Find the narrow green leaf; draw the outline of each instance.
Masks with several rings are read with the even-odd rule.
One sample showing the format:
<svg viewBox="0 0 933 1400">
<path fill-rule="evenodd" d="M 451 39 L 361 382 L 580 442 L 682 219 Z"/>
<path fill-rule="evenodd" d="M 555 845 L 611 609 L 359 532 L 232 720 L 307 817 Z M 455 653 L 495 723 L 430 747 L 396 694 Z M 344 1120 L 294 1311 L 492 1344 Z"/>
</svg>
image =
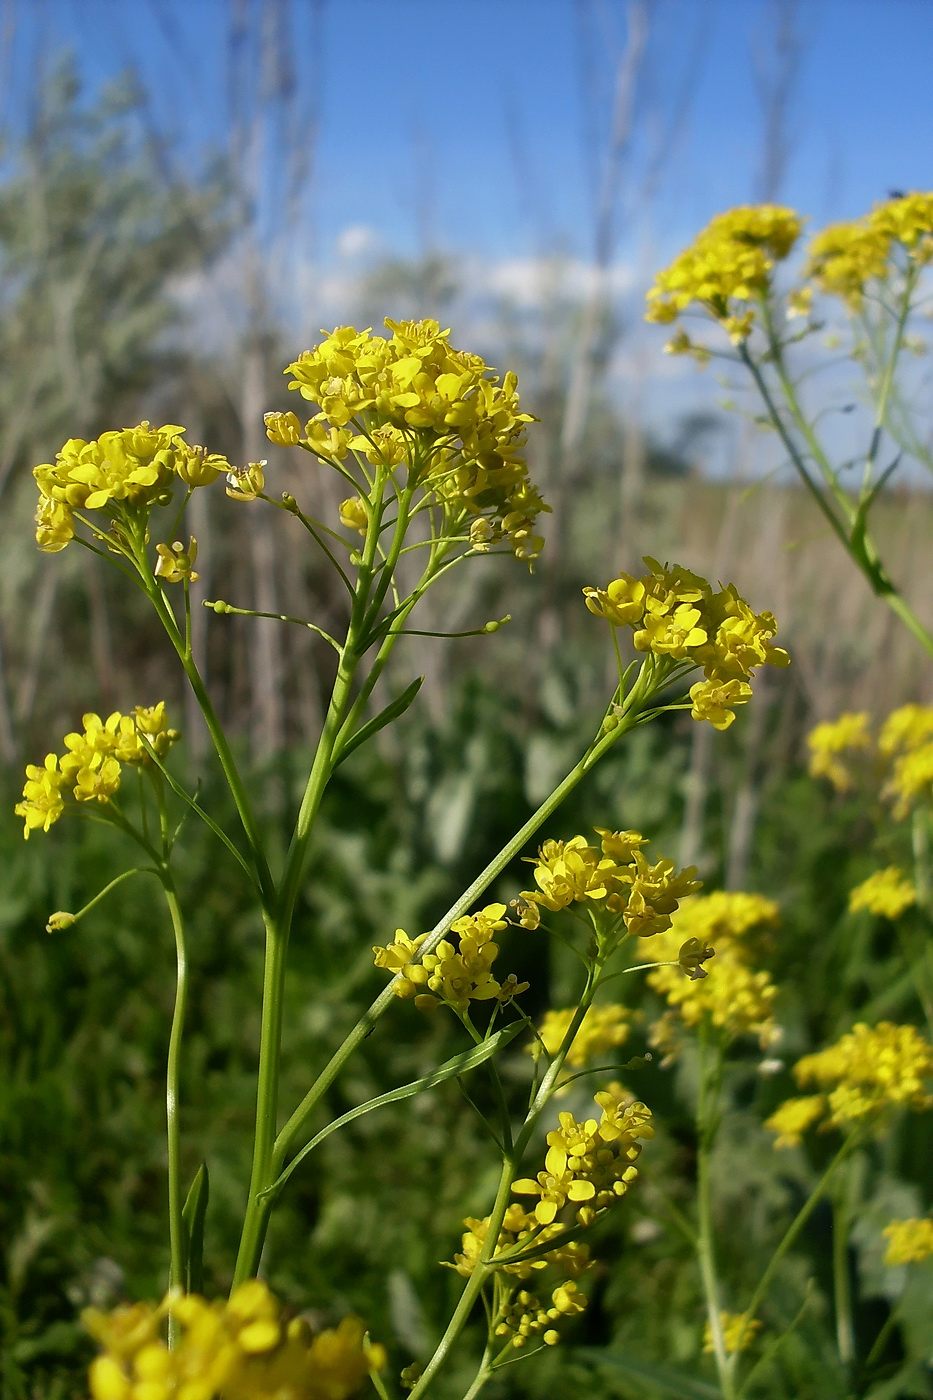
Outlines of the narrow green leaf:
<svg viewBox="0 0 933 1400">
<path fill-rule="evenodd" d="M 203 1256 L 205 1219 L 209 1196 L 209 1175 L 206 1163 L 202 1162 L 192 1182 L 182 1212 L 187 1240 L 186 1280 L 188 1292 L 203 1293 Z"/>
<path fill-rule="evenodd" d="M 358 1118 L 375 1110 L 417 1095 L 449 1079 L 457 1077 L 485 1062 L 517 1036 L 526 1026 L 520 1019 L 492 1035 L 479 1044 L 445 1062 L 428 1075 L 365 1102 L 334 1120 L 311 1139 L 289 1164 L 274 1183 L 259 1194 L 262 1198 L 277 1192 L 300 1163 L 311 1151 L 335 1131 Z"/>
<path fill-rule="evenodd" d="M 335 769 L 350 753 L 404 713 L 410 707 L 418 693 L 424 680 L 423 676 L 417 678 L 393 701 L 352 735 L 341 745 L 334 765 Z"/>
<path fill-rule="evenodd" d="M 655 1391 L 678 1400 L 721 1400 L 721 1391 L 711 1384 L 696 1379 L 674 1368 L 595 1348 L 575 1348 L 573 1354 L 609 1371 L 615 1371 L 633 1381 L 641 1381 L 652 1387 Z"/>
</svg>

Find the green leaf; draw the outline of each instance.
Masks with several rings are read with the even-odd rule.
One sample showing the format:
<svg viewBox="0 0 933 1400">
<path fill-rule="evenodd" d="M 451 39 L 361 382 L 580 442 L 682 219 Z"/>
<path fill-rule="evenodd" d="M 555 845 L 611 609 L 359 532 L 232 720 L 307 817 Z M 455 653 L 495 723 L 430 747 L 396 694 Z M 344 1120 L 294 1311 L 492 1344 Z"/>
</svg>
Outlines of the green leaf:
<svg viewBox="0 0 933 1400">
<path fill-rule="evenodd" d="M 206 1163 L 202 1162 L 193 1180 L 184 1205 L 182 1215 L 187 1238 L 186 1282 L 187 1292 L 203 1293 L 203 1256 L 205 1219 L 209 1196 L 209 1175 Z"/>
<path fill-rule="evenodd" d="M 485 1062 L 517 1036 L 525 1027 L 524 1021 L 519 1020 L 497 1032 L 477 1045 L 445 1062 L 432 1072 L 414 1081 L 365 1102 L 334 1120 L 311 1139 L 289 1164 L 274 1183 L 258 1194 L 265 1198 L 278 1191 L 303 1159 L 317 1146 L 335 1131 L 356 1119 L 377 1109 L 417 1095 L 449 1079 L 457 1077 Z"/>
<path fill-rule="evenodd" d="M 404 714 L 413 702 L 424 680 L 423 676 L 415 679 L 398 697 L 341 744 L 334 765 L 335 769 L 356 748 L 367 741 L 383 728 Z"/>
<path fill-rule="evenodd" d="M 655 1392 L 680 1400 L 721 1400 L 721 1392 L 717 1387 L 662 1364 L 653 1363 L 612 1352 L 590 1348 L 575 1348 L 573 1354 L 607 1370 L 615 1371 L 633 1381 L 640 1381 L 652 1387 Z"/>
</svg>

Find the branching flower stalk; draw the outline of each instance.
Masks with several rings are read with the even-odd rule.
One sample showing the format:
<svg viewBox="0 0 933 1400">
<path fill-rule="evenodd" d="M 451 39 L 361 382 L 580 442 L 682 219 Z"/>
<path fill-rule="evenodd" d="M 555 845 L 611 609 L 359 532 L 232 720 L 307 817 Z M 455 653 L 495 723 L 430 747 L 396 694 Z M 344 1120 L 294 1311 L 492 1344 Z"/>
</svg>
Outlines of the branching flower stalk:
<svg viewBox="0 0 933 1400">
<path fill-rule="evenodd" d="M 786 665 L 770 613 L 755 614 L 732 585 L 717 589 L 682 567 L 646 559 L 647 572 L 584 589 L 587 608 L 609 624 L 619 679 L 597 733 L 581 758 L 429 932 L 376 948 L 376 962 L 392 976 L 279 1128 L 282 1030 L 288 947 L 316 818 L 336 766 L 414 702 L 419 680 L 369 718 L 370 702 L 419 600 L 452 567 L 490 552 L 508 552 L 531 565 L 543 545 L 535 521 L 547 509 L 531 482 L 521 452 L 530 415 L 520 411 L 514 374 L 500 379 L 478 357 L 453 349 L 435 321 L 389 323 L 391 339 L 342 327 L 290 365 L 291 385 L 319 409 L 303 426 L 293 412 L 266 415 L 267 435 L 276 445 L 300 448 L 340 476 L 353 493 L 339 505 L 339 529 L 304 512 L 293 495 L 267 496 L 264 461 L 240 467 L 187 441 L 179 425 L 129 428 L 66 443 L 54 462 L 39 466 L 38 545 L 54 553 L 76 540 L 135 579 L 159 618 L 202 713 L 237 813 L 240 833 L 228 833 L 174 775 L 166 760 L 177 733 L 168 729 L 163 706 L 84 720 L 84 732 L 65 736 L 66 753 L 29 768 L 19 813 L 29 833 L 48 829 L 70 806 L 97 813 L 142 846 L 163 889 L 176 946 L 176 988 L 167 1059 L 169 1293 L 160 1307 L 88 1317 L 105 1350 L 90 1377 L 94 1400 L 136 1400 L 131 1378 L 156 1373 L 166 1398 L 193 1375 L 205 1397 L 232 1394 L 253 1375 L 258 1394 L 349 1395 L 365 1373 L 387 1394 L 377 1373 L 385 1358 L 353 1318 L 317 1338 L 282 1320 L 278 1304 L 256 1279 L 271 1212 L 288 1178 L 324 1138 L 354 1118 L 489 1063 L 498 1121 L 487 1126 L 503 1151 L 500 1184 L 488 1218 L 471 1226 L 455 1267 L 467 1280 L 450 1322 L 411 1394 L 424 1396 L 483 1296 L 489 1316 L 487 1346 L 468 1394 L 473 1397 L 531 1336 L 553 1344 L 559 1322 L 586 1306 L 574 1279 L 591 1264 L 578 1235 L 626 1193 L 651 1114 L 612 1087 L 595 1095 L 603 1117 L 578 1123 L 567 1113 L 547 1136 L 545 1167 L 534 1179 L 518 1176 L 601 985 L 629 971 L 700 979 L 710 951 L 698 939 L 617 965 L 630 940 L 666 937 L 679 901 L 698 887 L 692 870 L 676 872 L 671 861 L 648 862 L 640 833 L 599 831 L 601 841 L 544 842 L 535 863 L 536 889 L 523 893 L 512 920 L 532 936 L 545 937 L 544 915 L 583 905 L 585 983 L 556 1045 L 535 1032 L 546 1066 L 516 1127 L 494 1056 L 531 1023 L 514 1001 L 527 985 L 492 975 L 506 906 L 475 903 L 590 771 L 622 737 L 669 709 L 681 709 L 723 731 L 751 696 L 753 674 L 761 664 Z M 190 584 L 196 579 L 197 540 L 180 538 L 191 494 L 221 479 L 236 502 L 272 504 L 294 516 L 331 563 L 348 597 L 343 638 L 284 612 L 279 620 L 312 628 L 337 652 L 336 677 L 284 860 L 273 870 L 247 786 L 193 656 Z M 178 1098 L 189 968 L 182 904 L 170 867 L 173 846 L 193 812 L 247 873 L 254 888 L 266 934 L 255 1125 L 247 1202 L 230 1300 L 222 1306 L 185 1293 L 199 1280 L 207 1169 L 202 1168 L 183 1206 Z M 401 995 L 426 1010 L 445 1002 L 464 1026 L 471 1047 L 420 1079 L 351 1110 L 309 1138 L 310 1123 L 324 1095 L 368 1033 Z M 143 827 L 138 831 L 115 800 L 125 764 L 143 777 Z M 563 1271 L 549 1306 L 513 1283 L 544 1267 Z M 700 1248 L 713 1261 L 707 1175 Z M 165 510 L 176 511 L 168 540 L 151 543 Z M 158 842 L 150 841 L 145 802 L 156 802 Z M 219 616 L 251 612 L 220 600 L 206 604 Z M 470 1014 L 471 1001 L 491 1003 L 485 1028 Z M 624 662 L 618 636 L 630 628 L 635 658 Z M 199 1351 L 205 1327 L 216 1340 L 217 1353 Z M 173 829 L 168 799 L 182 803 L 182 821 Z M 49 926 L 64 929 L 79 916 L 58 914 Z M 531 1211 L 512 1196 L 537 1198 Z"/>
<path fill-rule="evenodd" d="M 899 400 L 899 371 L 905 350 L 917 348 L 908 332 L 911 318 L 923 300 L 924 275 L 933 256 L 933 193 L 909 193 L 878 204 L 862 219 L 829 227 L 812 238 L 803 280 L 785 299 L 775 283 L 776 266 L 787 260 L 800 239 L 804 222 L 794 210 L 772 205 L 738 207 L 716 217 L 668 268 L 659 273 L 649 295 L 647 319 L 669 324 L 694 309 L 724 332 L 731 350 L 697 342 L 680 328 L 666 347 L 670 353 L 692 355 L 701 365 L 716 357 L 746 369 L 764 406 L 766 422 L 775 430 L 794 468 L 841 544 L 877 595 L 893 611 L 929 656 L 933 656 L 933 637 L 892 580 L 869 529 L 870 513 L 883 489 L 906 456 L 933 470 L 933 461 L 914 409 Z M 800 381 L 788 363 L 788 351 L 823 327 L 811 317 L 815 293 L 841 300 L 850 322 L 850 358 L 860 367 L 872 407 L 872 421 L 866 450 L 857 461 L 835 465 L 800 397 Z M 861 482 L 854 491 L 844 484 L 843 471 L 861 461 Z M 882 448 L 888 438 L 896 451 L 888 466 L 881 467 Z M 791 331 L 789 321 L 804 317 L 803 330 Z"/>
</svg>

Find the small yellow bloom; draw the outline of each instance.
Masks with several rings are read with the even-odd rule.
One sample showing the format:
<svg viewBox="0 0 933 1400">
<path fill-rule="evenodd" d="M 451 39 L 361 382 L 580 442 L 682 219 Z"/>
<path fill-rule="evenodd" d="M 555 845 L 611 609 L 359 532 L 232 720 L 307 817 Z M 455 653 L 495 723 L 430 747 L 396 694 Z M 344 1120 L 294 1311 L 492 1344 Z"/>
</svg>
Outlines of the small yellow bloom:
<svg viewBox="0 0 933 1400">
<path fill-rule="evenodd" d="M 730 1354 L 741 1352 L 749 1347 L 763 1325 L 757 1319 L 749 1318 L 747 1314 L 734 1314 L 724 1311 L 719 1314 L 726 1351 Z M 703 1348 L 704 1353 L 712 1353 L 714 1349 L 712 1330 L 708 1321 L 705 1325 Z"/>
<path fill-rule="evenodd" d="M 263 492 L 265 484 L 264 469 L 267 464 L 265 460 L 257 462 L 251 462 L 243 469 L 232 468 L 227 475 L 226 494 L 232 499 L 245 502 L 256 500 Z"/>
<path fill-rule="evenodd" d="M 170 545 L 162 543 L 155 545 L 158 557 L 154 572 L 157 577 L 161 577 L 168 583 L 176 583 L 184 581 L 195 582 L 200 577 L 193 567 L 196 560 L 198 549 L 197 540 L 191 536 L 187 547 L 179 540 Z"/>
<path fill-rule="evenodd" d="M 14 813 L 24 819 L 24 836 L 27 840 L 32 830 L 41 829 L 46 833 L 52 824 L 58 820 L 63 810 L 63 802 L 60 789 L 68 776 L 59 769 L 57 755 L 51 753 L 46 756 L 44 765 L 26 765 L 26 781 L 23 791 L 23 800 L 15 806 Z"/>
<path fill-rule="evenodd" d="M 917 902 L 917 893 L 912 883 L 897 866 L 890 866 L 873 874 L 849 893 L 849 910 L 855 912 L 864 909 L 874 914 L 895 920 L 908 908 Z"/>
<path fill-rule="evenodd" d="M 366 536 L 369 520 L 369 515 L 363 502 L 358 496 L 352 496 L 340 502 L 339 507 L 339 520 L 344 526 L 357 532 L 362 536 Z"/>
<path fill-rule="evenodd" d="M 892 1267 L 925 1261 L 933 1256 L 933 1219 L 928 1218 L 918 1219 L 893 1220 L 882 1233 L 889 1241 L 884 1261 L 887 1266 Z"/>
<path fill-rule="evenodd" d="M 805 1132 L 825 1116 L 827 1105 L 825 1096 L 820 1095 L 787 1099 L 765 1122 L 765 1127 L 776 1134 L 775 1148 L 788 1148 L 798 1146 Z"/>
<path fill-rule="evenodd" d="M 807 739 L 810 755 L 809 769 L 811 776 L 827 778 L 838 792 L 850 791 L 854 779 L 849 769 L 841 760 L 840 756 L 851 750 L 855 751 L 867 749 L 870 744 L 869 717 L 866 712 L 845 712 L 833 721 L 821 723 L 812 730 Z"/>
</svg>

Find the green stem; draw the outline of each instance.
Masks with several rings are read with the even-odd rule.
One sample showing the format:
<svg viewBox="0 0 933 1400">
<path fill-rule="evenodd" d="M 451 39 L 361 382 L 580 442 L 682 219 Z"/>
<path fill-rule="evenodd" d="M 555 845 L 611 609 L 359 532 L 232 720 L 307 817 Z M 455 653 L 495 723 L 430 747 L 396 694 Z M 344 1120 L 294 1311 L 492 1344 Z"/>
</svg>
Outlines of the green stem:
<svg viewBox="0 0 933 1400">
<path fill-rule="evenodd" d="M 185 1288 L 187 1253 L 183 1217 L 179 1109 L 180 1064 L 187 996 L 188 973 L 184 926 L 176 892 L 167 870 L 163 870 L 160 877 L 174 932 L 176 955 L 176 990 L 167 1058 L 166 1092 L 170 1256 L 170 1287 Z M 170 1342 L 177 1340 L 170 1330 Z"/>
<path fill-rule="evenodd" d="M 583 778 L 627 729 L 633 727 L 638 720 L 633 715 L 627 725 L 624 718 L 617 728 L 603 735 L 587 752 L 509 842 L 504 846 L 436 924 L 420 950 L 421 954 L 431 951 L 446 935 L 452 923 L 467 911 L 555 811 Z M 278 1175 L 291 1147 L 302 1133 L 324 1094 L 338 1075 L 346 1062 L 370 1033 L 382 1015 L 395 1002 L 394 979 L 381 992 L 340 1045 L 282 1129 L 276 1142 L 274 1158 Z"/>
<path fill-rule="evenodd" d="M 238 770 L 225 734 L 211 702 L 190 648 L 180 630 L 175 617 L 149 564 L 144 545 L 140 544 L 134 556 L 143 586 L 176 652 L 205 721 L 244 830 L 257 871 L 257 876 L 263 902 L 271 904 L 274 897 L 274 885 L 265 855 L 261 836 L 245 786 Z"/>
<path fill-rule="evenodd" d="M 829 1164 L 783 1236 L 752 1295 L 746 1310 L 749 1317 L 754 1317 L 770 1286 L 779 1265 L 803 1228 L 815 1207 L 824 1194 L 838 1167 L 858 1144 L 859 1138 L 855 1133 L 845 1140 L 837 1153 Z"/>
<path fill-rule="evenodd" d="M 808 470 L 797 444 L 789 432 L 760 369 L 743 343 L 739 348 L 740 355 L 755 383 L 769 416 L 796 470 L 846 551 L 863 574 L 875 594 L 885 602 L 929 655 L 933 657 L 933 637 L 918 619 L 909 605 L 880 568 L 875 573 L 856 557 L 846 524 L 841 520 Z M 846 516 L 850 527 L 855 524 L 857 514 L 849 498 L 836 481 L 835 474 L 797 401 L 795 391 L 784 368 L 780 348 L 776 346 L 774 353 L 783 392 L 796 425 L 804 436 L 827 484 Z M 866 560 L 878 561 L 877 551 L 866 530 L 863 537 Z"/>
<path fill-rule="evenodd" d="M 583 1019 L 592 1002 L 598 981 L 597 972 L 591 971 L 576 1011 L 527 1115 L 513 1148 L 504 1154 L 502 1171 L 496 1197 L 491 1211 L 481 1252 L 443 1336 L 411 1395 L 410 1400 L 420 1400 L 431 1380 L 443 1364 L 466 1324 L 475 1303 L 486 1281 L 488 1272 L 498 1248 L 499 1235 L 511 1195 L 512 1182 L 517 1175 L 530 1138 L 544 1109 L 554 1093 L 564 1062 Z"/>
<path fill-rule="evenodd" d="M 496 1197 L 480 1256 L 468 1280 L 441 1340 L 410 1395 L 410 1400 L 420 1400 L 434 1376 L 443 1364 L 467 1322 L 474 1305 L 487 1279 L 486 1266 L 496 1250 L 501 1223 L 509 1203 L 512 1182 L 515 1178 L 520 1157 L 517 1152 L 505 1156 Z"/>
<path fill-rule="evenodd" d="M 713 1062 L 710 1066 L 709 1025 L 704 1021 L 699 1031 L 700 1081 L 697 1114 L 698 1147 L 697 1166 L 697 1193 L 698 1227 L 696 1247 L 717 1371 L 724 1400 L 734 1400 L 733 1365 L 726 1348 L 722 1319 L 722 1308 L 715 1253 L 711 1168 L 711 1154 L 718 1129 L 720 1114 L 720 1097 L 723 1068 L 723 1050 L 717 1039 Z"/>
<path fill-rule="evenodd" d="M 852 1304 L 849 1256 L 849 1208 L 846 1189 L 833 1202 L 833 1274 L 836 1332 L 837 1345 L 839 1357 L 850 1378 L 856 1355 Z"/>
<path fill-rule="evenodd" d="M 381 518 L 381 506 L 376 505 L 371 513 L 345 642 L 341 648 L 337 676 L 293 832 L 274 909 L 263 909 L 266 937 L 258 1075 L 256 1123 L 249 1193 L 233 1280 L 234 1286 L 255 1275 L 258 1269 L 274 1197 L 263 1194 L 282 1169 L 275 1155 L 285 974 L 290 931 L 310 837 L 326 786 L 333 772 L 337 741 L 346 716 L 356 672 L 359 666 Z M 380 503 L 384 486 L 384 475 L 378 472 L 374 490 Z"/>
</svg>

